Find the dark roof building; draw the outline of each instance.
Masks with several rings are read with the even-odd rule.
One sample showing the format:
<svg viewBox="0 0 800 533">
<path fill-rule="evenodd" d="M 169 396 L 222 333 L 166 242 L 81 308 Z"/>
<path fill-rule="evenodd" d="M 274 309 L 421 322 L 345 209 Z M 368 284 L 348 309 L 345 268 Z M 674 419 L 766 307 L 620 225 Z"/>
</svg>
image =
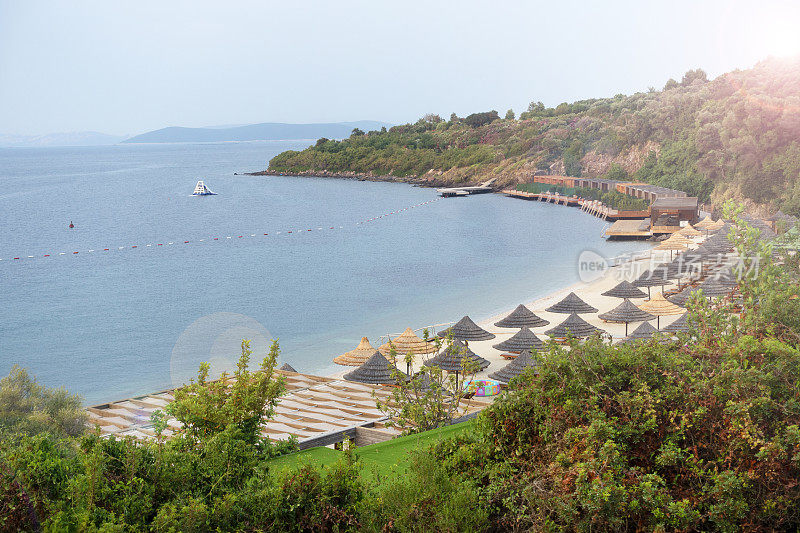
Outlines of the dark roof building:
<svg viewBox="0 0 800 533">
<path fill-rule="evenodd" d="M 650 206 L 650 217 L 653 221 L 653 227 L 657 227 L 659 220 L 675 219 L 679 222 L 683 221 L 687 221 L 692 224 L 698 221 L 699 209 L 699 202 L 697 197 L 676 196 L 674 197 L 659 197 L 654 200 Z"/>
</svg>

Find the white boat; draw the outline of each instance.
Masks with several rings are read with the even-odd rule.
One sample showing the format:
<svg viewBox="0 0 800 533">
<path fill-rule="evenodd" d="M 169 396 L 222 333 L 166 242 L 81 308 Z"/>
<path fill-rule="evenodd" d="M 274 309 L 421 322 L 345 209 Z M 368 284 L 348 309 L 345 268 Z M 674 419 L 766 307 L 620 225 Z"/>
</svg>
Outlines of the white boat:
<svg viewBox="0 0 800 533">
<path fill-rule="evenodd" d="M 198 181 L 194 190 L 193 195 L 215 195 L 218 194 L 213 192 L 207 188 L 202 180 Z"/>
</svg>

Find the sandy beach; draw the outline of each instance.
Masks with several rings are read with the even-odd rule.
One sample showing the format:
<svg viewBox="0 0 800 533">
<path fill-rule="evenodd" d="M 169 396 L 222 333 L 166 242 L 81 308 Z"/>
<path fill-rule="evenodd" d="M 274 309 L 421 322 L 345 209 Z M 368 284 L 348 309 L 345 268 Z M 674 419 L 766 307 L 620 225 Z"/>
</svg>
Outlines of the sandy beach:
<svg viewBox="0 0 800 533">
<path fill-rule="evenodd" d="M 571 292 L 575 292 L 579 297 L 592 306 L 598 309 L 598 313 L 580 315 L 584 320 L 610 334 L 614 342 L 625 337 L 625 324 L 605 322 L 598 317 L 599 313 L 607 312 L 622 303 L 621 299 L 601 295 L 625 279 L 631 282 L 646 270 L 665 261 L 670 261 L 670 252 L 651 250 L 620 261 L 608 267 L 593 280 L 585 282 L 578 282 L 556 290 L 542 297 L 532 299 L 522 294 L 519 301 L 540 317 L 550 322 L 548 325 L 531 329 L 543 342 L 549 338 L 543 333 L 565 320 L 569 315 L 547 312 L 545 309 L 561 300 Z M 502 357 L 503 352 L 492 347 L 516 334 L 520 330 L 497 327 L 493 325 L 512 311 L 516 305 L 484 320 L 476 321 L 478 325 L 496 336 L 492 340 L 468 342 L 469 348 L 478 355 L 490 361 L 490 365 L 484 370 L 476 374 L 476 378 L 485 378 L 507 365 L 510 361 Z M 663 328 L 678 319 L 680 315 L 661 317 L 659 326 Z M 343 367 L 341 371 L 336 372 L 327 376 L 340 378 L 355 367 Z M 423 362 L 422 358 L 416 357 L 413 366 L 413 371 L 419 370 Z M 628 333 L 632 332 L 640 323 L 633 323 L 628 325 Z M 655 287 L 650 290 L 655 294 L 661 291 L 661 287 Z M 400 369 L 405 370 L 403 363 L 398 363 Z M 646 300 L 642 299 L 634 302 L 640 304 Z M 667 285 L 664 289 L 669 289 L 672 285 Z M 651 324 L 657 325 L 654 319 Z"/>
</svg>

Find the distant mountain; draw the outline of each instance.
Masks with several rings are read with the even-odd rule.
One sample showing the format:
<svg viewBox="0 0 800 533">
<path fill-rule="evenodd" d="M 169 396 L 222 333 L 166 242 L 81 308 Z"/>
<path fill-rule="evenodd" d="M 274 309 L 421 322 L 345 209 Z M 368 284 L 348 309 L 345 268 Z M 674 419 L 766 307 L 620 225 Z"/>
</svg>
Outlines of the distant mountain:
<svg viewBox="0 0 800 533">
<path fill-rule="evenodd" d="M 90 131 L 88 132 L 77 132 L 55 133 L 36 135 L 24 135 L 0 134 L 0 147 L 36 147 L 59 146 L 95 146 L 116 144 L 124 140 L 127 136 L 115 136 L 97 132 Z"/>
<path fill-rule="evenodd" d="M 358 128 L 364 131 L 379 130 L 383 127 L 390 127 L 392 124 L 376 121 L 356 121 L 352 122 L 297 124 L 275 123 L 266 123 L 229 127 L 185 128 L 187 127 L 168 127 L 138 135 L 123 141 L 125 143 L 178 143 L 244 141 L 313 139 L 324 137 L 332 139 L 341 139 L 349 137 L 354 128 Z"/>
</svg>

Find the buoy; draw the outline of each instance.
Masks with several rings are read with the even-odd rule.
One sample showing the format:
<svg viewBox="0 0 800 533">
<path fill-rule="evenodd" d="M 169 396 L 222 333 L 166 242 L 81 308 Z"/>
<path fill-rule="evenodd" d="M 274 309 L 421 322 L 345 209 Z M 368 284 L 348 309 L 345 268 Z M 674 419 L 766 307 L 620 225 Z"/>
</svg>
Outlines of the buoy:
<svg viewBox="0 0 800 533">
<path fill-rule="evenodd" d="M 72 221 L 70 221 L 70 223 L 68 227 L 71 229 L 75 228 L 74 227 L 74 225 Z"/>
</svg>

